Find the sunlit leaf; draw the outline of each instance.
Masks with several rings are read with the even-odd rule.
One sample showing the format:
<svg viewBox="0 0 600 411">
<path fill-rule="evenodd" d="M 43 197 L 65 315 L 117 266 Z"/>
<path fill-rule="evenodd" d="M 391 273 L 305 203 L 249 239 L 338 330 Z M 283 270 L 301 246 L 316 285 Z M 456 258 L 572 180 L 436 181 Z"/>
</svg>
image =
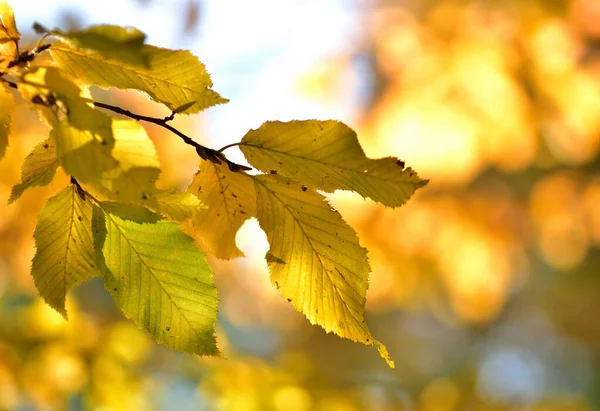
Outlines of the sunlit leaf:
<svg viewBox="0 0 600 411">
<path fill-rule="evenodd" d="M 15 201 L 29 188 L 37 186 L 43 186 L 49 184 L 52 180 L 58 166 L 58 160 L 56 154 L 55 138 L 50 138 L 35 147 L 33 151 L 27 156 L 22 166 L 21 175 L 22 173 L 21 182 L 13 187 L 8 203 L 11 203 Z"/>
<path fill-rule="evenodd" d="M 86 84 L 93 84 L 104 88 L 115 87 L 123 89 L 135 89 L 147 93 L 153 100 L 165 104 L 169 109 L 174 110 L 192 101 L 196 102 L 181 113 L 192 114 L 214 105 L 228 102 L 211 89 L 212 83 L 209 75 L 204 66 L 194 55 L 187 51 L 164 49 L 152 46 L 144 46 L 144 52 L 149 56 L 149 67 L 147 68 L 126 64 L 112 59 L 106 59 L 95 53 L 70 47 L 65 44 L 55 44 L 51 49 L 53 58 L 63 70 Z"/>
<path fill-rule="evenodd" d="M 257 199 L 257 218 L 269 241 L 270 247 L 266 257 L 271 276 L 271 282 L 288 301 L 314 324 L 318 324 L 327 331 L 356 342 L 378 346 L 381 355 L 393 368 L 393 363 L 380 343 L 374 340 L 364 320 L 364 313 L 370 268 L 366 250 L 360 246 L 356 233 L 328 203 L 323 196 L 276 174 L 254 176 Z"/>
<path fill-rule="evenodd" d="M 107 290 L 112 294 L 118 307 L 139 326 L 147 331 L 159 342 L 175 350 L 202 355 L 219 356 L 213 329 L 216 322 L 218 298 L 211 271 L 204 256 L 196 246 L 193 239 L 183 233 L 177 225 L 159 217 L 148 212 L 141 213 L 137 207 L 103 203 L 94 210 L 94 239 Z M 143 216 L 140 222 L 132 221 Z"/>
<path fill-rule="evenodd" d="M 188 193 L 174 193 L 162 192 L 154 195 L 157 205 L 155 209 L 159 213 L 168 217 L 175 221 L 185 221 L 191 219 L 202 210 L 206 208 L 195 195 Z"/>
<path fill-rule="evenodd" d="M 3 87 L 0 87 L 0 160 L 4 157 L 9 142 L 8 138 L 9 138 L 11 122 L 11 114 L 13 109 L 14 103 L 14 99 L 12 95 L 8 90 Z"/>
<path fill-rule="evenodd" d="M 73 48 L 84 49 L 94 52 L 105 58 L 120 61 L 135 66 L 149 67 L 149 59 L 144 49 L 144 44 L 146 35 L 138 29 L 131 27 L 123 27 L 111 25 L 97 25 L 80 30 L 76 30 L 65 33 L 58 31 L 52 32 L 55 36 L 71 45 Z"/>
<path fill-rule="evenodd" d="M 364 197 L 368 197 L 387 206 L 394 207 L 403 205 L 418 188 L 426 184 L 428 180 L 423 180 L 409 167 L 405 168 L 404 162 L 396 158 L 390 157 L 378 159 L 370 159 L 365 156 L 354 131 L 342 123 L 334 121 L 313 121 L 267 122 L 257 130 L 251 130 L 243 138 L 240 148 L 251 165 L 265 172 L 275 171 L 311 187 L 329 192 L 339 189 L 356 191 Z"/>
<path fill-rule="evenodd" d="M 41 295 L 48 304 L 66 317 L 65 301 L 66 295 L 71 288 L 91 277 L 99 275 L 95 262 L 95 254 L 93 244 L 91 224 L 92 214 L 92 206 L 78 191 L 75 186 L 71 185 L 60 192 L 57 196 L 50 198 L 41 210 L 39 214 L 34 236 L 37 251 L 33 259 L 31 272 L 36 286 Z"/>
<path fill-rule="evenodd" d="M 193 224 L 198 236 L 209 251 L 220 259 L 229 259 L 244 255 L 238 248 L 235 243 L 235 237 L 238 230 L 244 221 L 254 215 L 256 201 L 254 184 L 250 177 L 243 173 L 230 171 L 226 164 L 217 164 L 203 160 L 200 163 L 200 167 L 187 191 L 197 196 L 206 207 L 198 212 L 194 217 Z"/>
<path fill-rule="evenodd" d="M 40 67 L 23 75 L 24 85 L 18 85 L 23 97 L 33 102 L 42 111 L 44 118 L 51 128 L 56 141 L 56 150 L 60 165 L 65 169 L 66 173 L 76 178 L 80 183 L 92 185 L 101 192 L 119 201 L 140 203 L 151 199 L 151 192 L 156 191 L 154 184 L 160 173 L 158 157 L 154 146 L 143 127 L 136 120 L 114 118 L 97 109 L 83 98 L 87 94 L 62 74 L 58 69 L 51 67 Z"/>
<path fill-rule="evenodd" d="M 154 184 L 160 173 L 160 165 L 157 153 L 153 143 L 149 138 L 144 128 L 138 123 L 132 120 L 120 119 L 112 119 L 112 132 L 115 142 L 111 152 L 112 157 L 118 162 L 118 166 L 114 169 L 105 173 L 100 176 L 100 184 L 114 199 L 125 202 L 142 203 L 152 201 L 152 193 L 156 191 Z"/>
<path fill-rule="evenodd" d="M 9 65 L 18 55 L 18 42 L 21 36 L 16 27 L 13 11 L 7 1 L 1 0 L 0 5 L 0 71 L 4 71 Z"/>
</svg>

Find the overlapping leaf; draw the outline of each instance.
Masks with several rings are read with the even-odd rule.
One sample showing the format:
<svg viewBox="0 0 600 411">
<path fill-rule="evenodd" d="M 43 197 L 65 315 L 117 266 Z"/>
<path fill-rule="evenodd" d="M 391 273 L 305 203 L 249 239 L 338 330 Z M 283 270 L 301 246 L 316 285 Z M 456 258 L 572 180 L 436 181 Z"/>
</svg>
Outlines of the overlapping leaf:
<svg viewBox="0 0 600 411">
<path fill-rule="evenodd" d="M 149 67 L 136 66 L 105 58 L 97 53 L 71 47 L 65 44 L 55 44 L 51 49 L 53 58 L 63 70 L 86 84 L 95 85 L 106 88 L 113 87 L 124 89 L 135 89 L 147 93 L 153 100 L 163 103 L 172 110 L 179 108 L 191 102 L 196 102 L 181 112 L 187 114 L 192 114 L 214 105 L 228 102 L 212 89 L 212 82 L 204 65 L 189 51 L 164 49 L 152 46 L 144 46 L 143 50 L 149 59 Z"/>
<path fill-rule="evenodd" d="M 11 114 L 13 109 L 14 101 L 12 94 L 7 90 L 3 87 L 0 87 L 0 160 L 4 157 L 9 142 L 8 138 L 9 138 L 11 122 Z"/>
<path fill-rule="evenodd" d="M 365 323 L 364 310 L 370 269 L 365 249 L 360 246 L 356 233 L 328 203 L 321 195 L 278 175 L 262 175 L 254 177 L 257 199 L 256 215 L 261 227 L 267 235 L 271 247 L 266 256 L 273 284 L 278 288 L 282 296 L 290 301 L 297 310 L 305 314 L 310 321 L 339 336 L 369 345 L 377 345 L 383 358 L 393 367 L 393 363 L 388 356 L 384 346 L 374 340 Z"/>
<path fill-rule="evenodd" d="M 55 138 L 51 137 L 34 148 L 34 149 L 26 158 L 22 166 L 21 176 L 21 182 L 13 187 L 8 203 L 11 203 L 15 201 L 29 188 L 37 186 L 43 186 L 49 184 L 52 180 L 58 166 L 58 160 L 56 152 Z"/>
<path fill-rule="evenodd" d="M 138 29 L 131 27 L 122 27 L 111 25 L 97 25 L 80 30 L 76 30 L 65 33 L 58 31 L 51 32 L 60 39 L 66 42 L 74 48 L 81 49 L 85 49 L 94 52 L 107 59 L 117 60 L 130 65 L 149 67 L 149 58 L 145 51 L 144 46 L 146 35 Z"/>
<path fill-rule="evenodd" d="M 155 191 L 154 182 L 160 174 L 158 157 L 154 146 L 141 125 L 134 120 L 126 119 L 116 119 L 98 110 L 82 99 L 81 95 L 86 93 L 63 75 L 58 69 L 51 67 L 40 67 L 23 75 L 24 84 L 19 84 L 19 89 L 25 98 L 37 104 L 44 114 L 45 119 L 52 129 L 53 135 L 56 140 L 56 152 L 60 164 L 69 175 L 73 176 L 81 183 L 92 185 L 98 190 L 120 201 L 127 202 L 143 202 L 150 199 L 151 193 Z"/>
<path fill-rule="evenodd" d="M 206 208 L 197 197 L 189 193 L 171 193 L 164 192 L 155 194 L 154 198 L 157 204 L 155 210 L 159 213 L 166 216 L 175 221 L 182 222 L 192 218 L 202 210 Z"/>
<path fill-rule="evenodd" d="M 37 251 L 33 259 L 31 272 L 36 286 L 41 295 L 48 304 L 66 317 L 65 301 L 66 295 L 71 288 L 91 277 L 99 274 L 96 266 L 91 224 L 92 216 L 92 206 L 73 184 L 63 190 L 56 196 L 49 199 L 40 212 L 34 234 L 35 243 Z"/>
<path fill-rule="evenodd" d="M 230 171 L 226 164 L 217 164 L 203 160 L 200 163 L 200 167 L 187 191 L 197 196 L 206 207 L 198 212 L 193 219 L 193 225 L 203 243 L 209 251 L 219 258 L 226 259 L 233 258 L 244 255 L 235 245 L 235 237 L 238 230 L 245 220 L 251 217 L 255 214 L 256 197 L 253 183 L 250 177 L 243 173 Z"/>
<path fill-rule="evenodd" d="M 216 322 L 218 298 L 211 271 L 203 255 L 196 246 L 193 239 L 184 234 L 176 224 L 163 220 L 142 208 L 104 203 L 94 210 L 94 238 L 104 277 L 106 287 L 121 310 L 139 326 L 146 330 L 159 342 L 175 350 L 204 355 L 219 355 L 214 334 L 214 327 Z"/>
<path fill-rule="evenodd" d="M 243 138 L 240 148 L 251 165 L 265 172 L 276 171 L 283 175 L 294 179 L 308 186 L 329 192 L 339 189 L 356 191 L 364 197 L 368 197 L 387 206 L 394 207 L 403 205 L 418 188 L 426 184 L 428 180 L 423 180 L 409 167 L 405 168 L 404 162 L 396 158 L 390 157 L 378 159 L 370 159 L 365 156 L 354 131 L 342 123 L 334 121 L 313 121 L 267 122 L 257 130 L 251 130 Z"/>
<path fill-rule="evenodd" d="M 21 36 L 16 27 L 13 10 L 7 2 L 3 0 L 0 3 L 0 71 L 4 71 L 9 65 L 18 55 L 18 42 Z"/>
</svg>

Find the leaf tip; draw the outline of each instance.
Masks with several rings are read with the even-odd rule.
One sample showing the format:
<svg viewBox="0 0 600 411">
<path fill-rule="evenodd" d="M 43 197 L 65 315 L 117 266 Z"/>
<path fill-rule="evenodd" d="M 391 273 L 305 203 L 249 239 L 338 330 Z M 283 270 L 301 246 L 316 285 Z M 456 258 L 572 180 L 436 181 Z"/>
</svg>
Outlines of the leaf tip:
<svg viewBox="0 0 600 411">
<path fill-rule="evenodd" d="M 379 354 L 386 362 L 391 369 L 395 369 L 395 363 L 390 357 L 386 346 L 380 342 L 375 340 L 373 343 L 377 347 Z"/>
</svg>

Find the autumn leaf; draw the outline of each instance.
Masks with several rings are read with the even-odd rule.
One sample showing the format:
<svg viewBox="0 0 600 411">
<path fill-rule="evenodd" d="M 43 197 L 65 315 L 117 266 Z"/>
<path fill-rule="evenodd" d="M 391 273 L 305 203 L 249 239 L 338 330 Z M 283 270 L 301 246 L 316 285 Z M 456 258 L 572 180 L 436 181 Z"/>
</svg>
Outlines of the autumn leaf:
<svg viewBox="0 0 600 411">
<path fill-rule="evenodd" d="M 153 196 L 157 204 L 154 208 L 156 212 L 168 217 L 174 221 L 181 222 L 189 220 L 206 208 L 197 197 L 189 193 L 176 193 L 160 192 Z"/>
<path fill-rule="evenodd" d="M 80 30 L 74 30 L 66 33 L 56 30 L 52 31 L 52 34 L 76 49 L 86 49 L 87 51 L 96 53 L 106 59 L 110 59 L 122 62 L 130 65 L 148 67 L 149 65 L 149 59 L 144 47 L 146 35 L 138 29 L 131 27 L 122 27 L 111 25 L 97 25 Z"/>
<path fill-rule="evenodd" d="M 95 108 L 81 97 L 86 98 L 87 94 L 57 69 L 52 67 L 40 67 L 25 73 L 22 77 L 24 84 L 19 84 L 19 89 L 24 98 L 35 103 L 45 120 L 51 128 L 51 137 L 56 140 L 56 153 L 59 163 L 64 169 L 66 173 L 76 178 L 80 183 L 89 184 L 97 190 L 113 199 L 125 202 L 142 203 L 151 200 L 152 193 L 156 191 L 154 183 L 160 172 L 158 157 L 154 145 L 147 135 L 145 129 L 135 120 L 114 118 Z"/>
<path fill-rule="evenodd" d="M 410 167 L 406 167 L 403 161 L 393 157 L 370 159 L 365 156 L 354 131 L 342 123 L 334 121 L 313 121 L 267 122 L 258 129 L 249 131 L 242 140 L 240 148 L 251 165 L 266 173 L 272 170 L 310 187 L 329 192 L 337 189 L 354 191 L 390 207 L 402 206 L 417 189 L 427 184 L 428 180 L 422 180 Z"/>
<path fill-rule="evenodd" d="M 246 219 L 254 216 L 256 199 L 253 182 L 249 176 L 243 173 L 230 171 L 226 164 L 217 164 L 201 159 L 199 169 L 195 175 L 191 184 L 186 191 L 196 196 L 207 206 L 200 210 L 194 217 L 192 221 L 197 235 L 208 250 L 217 257 L 223 259 L 229 259 L 244 255 L 235 245 L 235 237 L 238 230 Z"/>
<path fill-rule="evenodd" d="M 52 56 L 60 68 L 72 76 L 89 85 L 96 85 L 104 88 L 115 87 L 122 89 L 134 89 L 145 92 L 154 100 L 164 104 L 171 110 L 179 109 L 191 102 L 195 102 L 180 113 L 193 114 L 217 104 L 228 102 L 212 89 L 212 82 L 203 64 L 190 51 L 165 49 L 152 46 L 144 46 L 143 52 L 149 57 L 149 67 L 143 67 L 135 66 L 111 59 L 107 59 L 96 53 L 74 48 L 64 44 L 54 44 L 51 49 Z"/>
<path fill-rule="evenodd" d="M 154 214 L 141 207 L 130 206 L 114 203 L 100 203 L 94 210 L 93 225 L 95 246 L 106 288 L 110 292 L 119 308 L 139 326 L 149 332 L 158 342 L 176 350 L 201 355 L 219 356 L 214 331 L 216 320 L 218 299 L 211 272 L 204 256 L 196 246 L 193 239 L 183 233 L 177 225 Z"/>
<path fill-rule="evenodd" d="M 11 93 L 4 87 L 0 87 L 0 160 L 4 157 L 9 143 L 9 138 L 11 123 L 11 114 L 13 110 L 14 104 L 14 99 Z"/>
<path fill-rule="evenodd" d="M 26 157 L 21 169 L 21 182 L 13 187 L 9 200 L 9 204 L 15 201 L 29 188 L 37 186 L 43 186 L 49 184 L 52 180 L 58 167 L 58 159 L 56 153 L 56 146 L 54 138 L 50 138 L 35 147 L 33 151 Z"/>
<path fill-rule="evenodd" d="M 254 178 L 257 197 L 257 218 L 269 241 L 270 248 L 266 256 L 272 283 L 287 300 L 313 323 L 321 326 L 328 332 L 333 332 L 341 337 L 368 345 L 377 345 L 382 356 L 393 369 L 393 364 L 384 346 L 373 338 L 364 320 L 364 314 L 370 269 L 366 249 L 360 246 L 356 233 L 328 203 L 323 196 L 286 178 L 276 175 L 259 175 Z"/>
<path fill-rule="evenodd" d="M 16 27 L 14 16 L 14 13 L 7 1 L 1 0 L 0 5 L 0 71 L 3 71 L 7 69 L 11 62 L 15 60 L 19 53 L 18 46 L 18 42 L 21 36 Z"/>
<path fill-rule="evenodd" d="M 36 286 L 40 294 L 49 305 L 66 317 L 65 301 L 66 295 L 71 288 L 91 277 L 99 275 L 96 267 L 91 225 L 92 213 L 92 206 L 73 184 L 63 190 L 57 195 L 49 199 L 40 212 L 34 234 L 36 253 L 33 259 L 31 272 Z"/>
</svg>

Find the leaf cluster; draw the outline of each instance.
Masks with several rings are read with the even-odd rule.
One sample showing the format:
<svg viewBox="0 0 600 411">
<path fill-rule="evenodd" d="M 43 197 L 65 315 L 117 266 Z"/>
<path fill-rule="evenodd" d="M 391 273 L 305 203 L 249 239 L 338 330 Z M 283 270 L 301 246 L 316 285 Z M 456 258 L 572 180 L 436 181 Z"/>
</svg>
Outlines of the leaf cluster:
<svg viewBox="0 0 600 411">
<path fill-rule="evenodd" d="M 15 91 L 48 127 L 49 136 L 28 155 L 23 164 L 21 182 L 13 187 L 9 202 L 16 201 L 29 188 L 50 184 L 59 166 L 71 179 L 71 184 L 46 202 L 40 211 L 34 235 L 36 250 L 31 271 L 36 287 L 46 302 L 66 317 L 65 300 L 70 288 L 92 277 L 101 277 L 121 311 L 168 348 L 201 355 L 220 356 L 215 337 L 218 297 L 211 270 L 196 240 L 209 252 L 224 260 L 242 256 L 234 237 L 245 220 L 255 217 L 266 234 L 271 247 L 265 256 L 274 288 L 312 323 L 349 340 L 377 346 L 382 357 L 393 367 L 384 345 L 374 339 L 363 319 L 370 268 L 366 253 L 355 232 L 320 192 L 351 190 L 391 208 L 403 205 L 417 189 L 428 183 L 397 158 L 367 159 L 352 128 L 336 121 L 267 122 L 258 129 L 249 131 L 237 144 L 256 173 L 248 173 L 252 168 L 229 161 L 221 150 L 206 148 L 168 123 L 177 115 L 190 115 L 228 101 L 215 92 L 205 66 L 189 51 L 165 49 L 145 44 L 145 35 L 135 28 L 102 25 L 69 32 L 33 25 L 41 36 L 34 49 L 19 52 L 19 35 L 8 3 L 0 2 L 0 121 L 0 157 L 6 152 Z M 199 168 L 186 192 L 178 193 L 158 189 L 155 184 L 161 170 L 155 147 L 141 125 L 142 121 L 161 125 L 196 150 L 199 157 Z M 137 90 L 170 109 L 171 115 L 162 119 L 145 116 L 92 99 L 88 87 L 93 86 Z M 193 221 L 194 238 L 183 232 L 178 222 Z M 51 61 L 36 64 L 36 56 L 48 50 Z"/>
</svg>

